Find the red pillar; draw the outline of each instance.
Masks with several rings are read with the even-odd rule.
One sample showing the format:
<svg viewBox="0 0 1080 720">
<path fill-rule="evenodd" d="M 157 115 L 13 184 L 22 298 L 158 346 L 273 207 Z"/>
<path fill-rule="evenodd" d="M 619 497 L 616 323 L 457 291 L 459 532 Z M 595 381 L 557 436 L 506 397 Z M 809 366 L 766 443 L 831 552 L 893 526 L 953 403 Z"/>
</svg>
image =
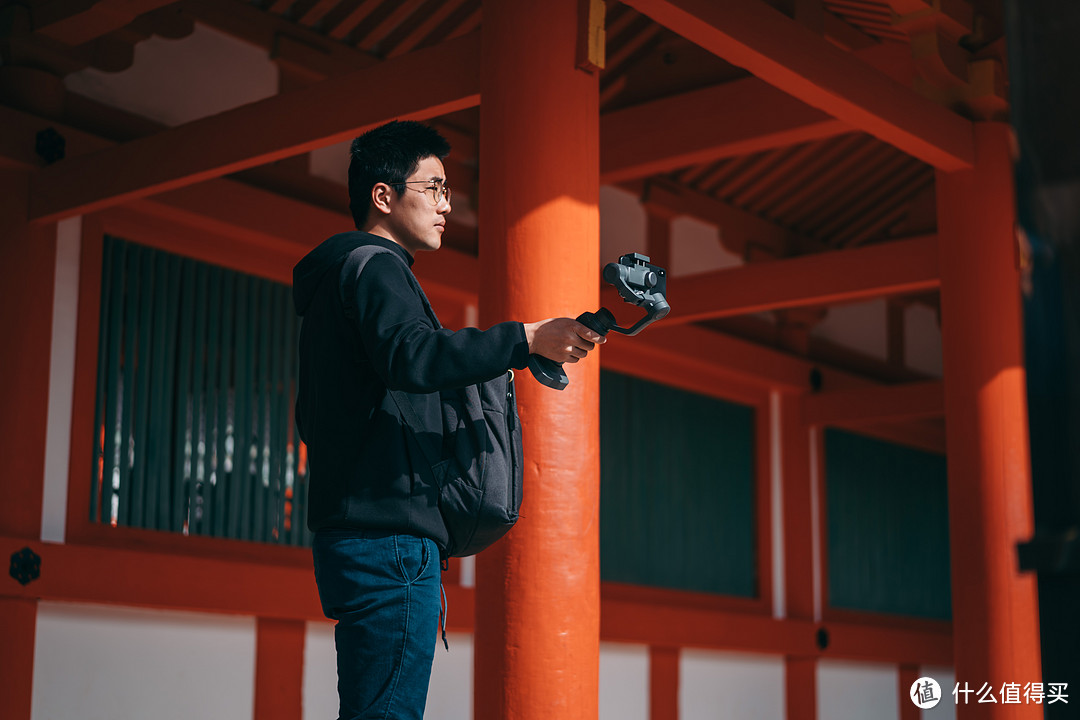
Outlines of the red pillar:
<svg viewBox="0 0 1080 720">
<path fill-rule="evenodd" d="M 532 321 L 555 316 L 574 316 L 599 306 L 599 125 L 597 77 L 577 68 L 578 0 L 552 0 L 548 2 L 485 2 L 480 121 L 480 200 L 481 326 L 505 319 Z M 596 719 L 598 710 L 599 636 L 599 365 L 595 355 L 583 362 L 566 366 L 570 387 L 560 392 L 541 386 L 526 372 L 520 373 L 518 387 L 526 460 L 524 497 L 519 524 L 505 539 L 478 557 L 475 650 L 475 718 Z"/>
<path fill-rule="evenodd" d="M 964 704 L 962 698 L 957 712 L 960 719 L 1042 717 L 1041 706 L 1000 703 L 1003 682 L 1041 682 L 1036 583 L 1034 574 L 1018 572 L 1016 543 L 1030 538 L 1033 528 L 1017 244 L 1014 231 L 1015 215 L 1008 127 L 998 123 L 975 123 L 976 163 L 972 170 L 937 174 L 943 341 L 946 403 L 955 672 L 961 689 L 966 681 L 975 691 L 988 682 L 998 695 L 998 704 Z"/>
<path fill-rule="evenodd" d="M 257 621 L 256 664 L 253 718 L 257 720 L 294 720 L 303 716 L 302 696 L 304 651 L 306 627 L 303 621 L 259 617 Z"/>
<path fill-rule="evenodd" d="M 10 554 L 22 548 L 21 541 L 40 539 L 45 458 L 56 247 L 55 225 L 31 226 L 26 224 L 26 174 L 6 171 L 0 174 L 0 306 L 6 308 L 4 334 L 0 347 L 0 366 L 5 384 L 3 404 L 0 413 L 0 457 L 5 458 L 1 485 L 5 499 L 0 505 L 0 536 L 17 539 L 5 546 L 0 557 L 6 568 Z M 0 589 L 0 703 L 6 719 L 29 720 L 31 714 L 37 600 L 6 596 Z M 5 574 L 4 586 L 18 588 L 16 582 Z"/>
<path fill-rule="evenodd" d="M 651 646 L 649 653 L 649 720 L 679 720 L 679 694 L 681 649 L 676 647 Z"/>
</svg>

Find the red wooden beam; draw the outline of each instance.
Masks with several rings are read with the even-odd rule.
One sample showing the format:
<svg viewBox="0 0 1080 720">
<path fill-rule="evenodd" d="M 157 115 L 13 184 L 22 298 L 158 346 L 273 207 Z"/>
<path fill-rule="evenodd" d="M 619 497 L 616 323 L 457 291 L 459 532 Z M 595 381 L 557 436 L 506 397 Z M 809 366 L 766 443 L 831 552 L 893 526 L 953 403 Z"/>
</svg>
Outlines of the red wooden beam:
<svg viewBox="0 0 1080 720">
<path fill-rule="evenodd" d="M 756 78 L 747 78 L 650 102 L 605 114 L 601 118 L 601 181 L 607 183 L 621 182 L 716 160 L 829 137 L 852 131 L 848 124 L 807 105 Z"/>
<path fill-rule="evenodd" d="M 671 284 L 669 300 L 673 309 L 665 324 L 694 322 L 782 308 L 835 304 L 930 290 L 939 287 L 936 236 L 927 236 L 835 252 L 827 252 L 793 258 L 744 265 L 739 267 L 681 277 Z"/>
<path fill-rule="evenodd" d="M 170 4 L 176 0 L 67 0 L 51 0 L 33 4 L 32 15 L 35 32 L 71 46 L 77 46 L 126 26 L 140 15 Z"/>
<path fill-rule="evenodd" d="M 944 416 L 944 385 L 940 380 L 899 385 L 870 387 L 863 389 L 819 393 L 804 395 L 802 402 L 802 420 L 809 425 L 845 425 Z"/>
<path fill-rule="evenodd" d="M 479 104 L 479 37 L 472 34 L 364 69 L 100 151 L 67 159 L 37 171 L 31 180 L 31 219 L 51 221 L 189 185 L 349 139 L 364 129 L 393 118 L 425 119 Z"/>
<path fill-rule="evenodd" d="M 627 0 L 627 4 L 668 28 L 731 63 L 744 68 L 775 87 L 944 171 L 970 168 L 974 158 L 972 123 L 892 80 L 760 0 Z"/>
</svg>

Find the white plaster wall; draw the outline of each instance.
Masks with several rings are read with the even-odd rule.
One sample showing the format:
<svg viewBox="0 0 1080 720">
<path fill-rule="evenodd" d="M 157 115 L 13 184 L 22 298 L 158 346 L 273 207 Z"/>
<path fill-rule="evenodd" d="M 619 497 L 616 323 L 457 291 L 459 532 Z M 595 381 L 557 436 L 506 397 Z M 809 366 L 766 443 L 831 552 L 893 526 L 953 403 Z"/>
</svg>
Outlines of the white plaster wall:
<svg viewBox="0 0 1080 720">
<path fill-rule="evenodd" d="M 784 720 L 785 702 L 785 670 L 782 658 L 755 654 L 686 650 L 681 654 L 679 696 L 680 720 Z M 823 718 L 832 718 L 826 715 L 818 715 Z"/>
<path fill-rule="evenodd" d="M 443 645 L 441 639 L 437 643 L 432 669 L 425 720 L 472 720 L 473 670 L 473 638 L 471 634 L 448 633 L 449 652 Z"/>
<path fill-rule="evenodd" d="M 908 367 L 936 377 L 943 377 L 942 339 L 936 311 L 924 305 L 914 304 L 905 309 L 905 362 Z"/>
<path fill-rule="evenodd" d="M 929 676 L 938 682 L 941 688 L 943 697 L 941 702 L 934 708 L 921 710 L 921 715 L 924 720 L 956 720 L 957 711 L 956 706 L 956 701 L 952 693 L 956 683 L 954 668 L 939 666 L 924 666 L 919 669 L 920 676 Z"/>
<path fill-rule="evenodd" d="M 77 320 L 82 218 L 78 216 L 58 222 L 53 311 L 45 464 L 43 485 L 41 540 L 64 543 L 68 489 Z"/>
<path fill-rule="evenodd" d="M 830 720 L 899 720 L 899 672 L 897 666 L 889 664 L 860 663 L 823 660 L 819 662 L 817 676 L 817 717 Z"/>
<path fill-rule="evenodd" d="M 304 673 L 302 689 L 303 720 L 324 720 L 337 717 L 338 707 L 337 701 L 335 648 L 333 624 L 329 622 L 308 622 L 306 629 L 304 656 Z"/>
<path fill-rule="evenodd" d="M 887 311 L 884 299 L 869 302 L 835 306 L 830 308 L 824 319 L 813 329 L 812 334 L 882 360 L 887 359 Z"/>
<path fill-rule="evenodd" d="M 278 90 L 278 71 L 265 50 L 243 42 L 214 29 L 196 23 L 193 33 L 183 39 L 170 39 L 154 36 L 135 45 L 133 65 L 120 73 L 110 73 L 90 68 L 69 75 L 63 80 L 67 89 L 107 104 L 172 126 L 217 113 L 271 96 Z"/>
<path fill-rule="evenodd" d="M 646 221 L 645 210 L 638 200 L 637 196 L 622 189 L 604 185 L 600 189 L 599 197 L 601 264 L 614 261 L 622 255 L 634 252 L 647 254 Z"/>
<path fill-rule="evenodd" d="M 255 627 L 254 618 L 43 602 L 38 607 L 35 647 L 31 720 L 116 720 L 122 718 L 153 718 L 157 720 L 229 720 L 252 717 L 254 697 Z"/>
<path fill-rule="evenodd" d="M 473 643 L 471 634 L 448 633 L 449 653 L 439 640 L 436 646 L 425 716 L 425 720 L 471 720 L 472 712 Z M 336 717 L 338 712 L 336 666 L 333 624 L 328 622 L 310 622 L 307 627 L 305 647 L 303 690 L 303 720 L 323 720 Z"/>
<path fill-rule="evenodd" d="M 649 654 L 647 646 L 616 643 L 601 643 L 599 670 L 599 720 L 649 720 Z"/>
<path fill-rule="evenodd" d="M 738 266 L 744 264 L 741 257 L 730 252 L 721 245 L 719 229 L 715 226 L 690 217 L 682 216 L 674 219 L 671 224 L 671 267 L 668 274 L 672 277 L 712 271 Z"/>
<path fill-rule="evenodd" d="M 350 156 L 349 152 L 352 141 L 351 139 L 317 149 L 310 152 L 309 171 L 312 175 L 340 184 L 347 187 L 348 181 L 348 169 L 350 161 Z"/>
</svg>

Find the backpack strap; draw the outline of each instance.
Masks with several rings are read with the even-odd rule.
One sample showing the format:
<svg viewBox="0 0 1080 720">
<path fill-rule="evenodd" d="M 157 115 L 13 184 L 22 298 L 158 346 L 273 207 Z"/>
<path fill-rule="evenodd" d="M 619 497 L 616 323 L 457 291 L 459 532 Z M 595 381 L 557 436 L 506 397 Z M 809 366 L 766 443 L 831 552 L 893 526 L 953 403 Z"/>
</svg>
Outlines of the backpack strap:
<svg viewBox="0 0 1080 720">
<path fill-rule="evenodd" d="M 411 286 L 417 293 L 420 298 L 426 314 L 436 328 L 441 330 L 442 326 L 422 288 L 409 267 L 405 263 L 396 253 L 389 249 L 376 245 L 363 245 L 354 249 L 345 255 L 342 268 L 339 277 L 339 295 L 347 318 L 353 319 L 353 306 L 351 301 L 355 296 L 356 288 L 361 274 L 368 261 L 376 254 L 387 254 L 394 257 L 408 269 L 407 276 Z"/>
<path fill-rule="evenodd" d="M 342 269 L 339 278 L 339 293 L 347 317 L 353 318 L 351 298 L 355 297 L 356 287 L 363 269 L 371 258 L 378 254 L 387 254 L 395 257 L 404 264 L 404 261 L 391 250 L 375 245 L 365 245 L 354 249 L 345 255 Z M 420 432 L 423 425 L 406 393 L 387 388 L 388 393 L 397 407 L 400 415 L 410 430 L 408 434 L 420 449 L 421 453 L 428 465 L 427 471 L 433 475 L 432 468 L 441 461 L 441 449 L 437 446 L 429 433 Z M 426 313 L 437 329 L 442 327 L 422 289 L 410 270 L 408 274 L 411 286 L 416 290 L 423 304 Z"/>
</svg>

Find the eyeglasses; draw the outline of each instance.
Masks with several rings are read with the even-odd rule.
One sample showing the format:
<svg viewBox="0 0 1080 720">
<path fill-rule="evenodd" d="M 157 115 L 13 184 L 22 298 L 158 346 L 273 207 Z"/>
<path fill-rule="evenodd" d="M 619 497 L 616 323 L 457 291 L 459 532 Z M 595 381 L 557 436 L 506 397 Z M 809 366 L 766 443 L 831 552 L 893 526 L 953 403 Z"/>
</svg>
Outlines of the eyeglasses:
<svg viewBox="0 0 1080 720">
<path fill-rule="evenodd" d="M 436 206 L 438 206 L 444 198 L 449 204 L 452 192 L 450 187 L 446 184 L 444 180 L 419 180 L 417 181 L 407 181 L 400 183 L 393 183 L 402 185 L 419 184 L 426 184 L 429 186 L 416 191 L 426 194 L 431 190 L 431 196 Z"/>
</svg>

